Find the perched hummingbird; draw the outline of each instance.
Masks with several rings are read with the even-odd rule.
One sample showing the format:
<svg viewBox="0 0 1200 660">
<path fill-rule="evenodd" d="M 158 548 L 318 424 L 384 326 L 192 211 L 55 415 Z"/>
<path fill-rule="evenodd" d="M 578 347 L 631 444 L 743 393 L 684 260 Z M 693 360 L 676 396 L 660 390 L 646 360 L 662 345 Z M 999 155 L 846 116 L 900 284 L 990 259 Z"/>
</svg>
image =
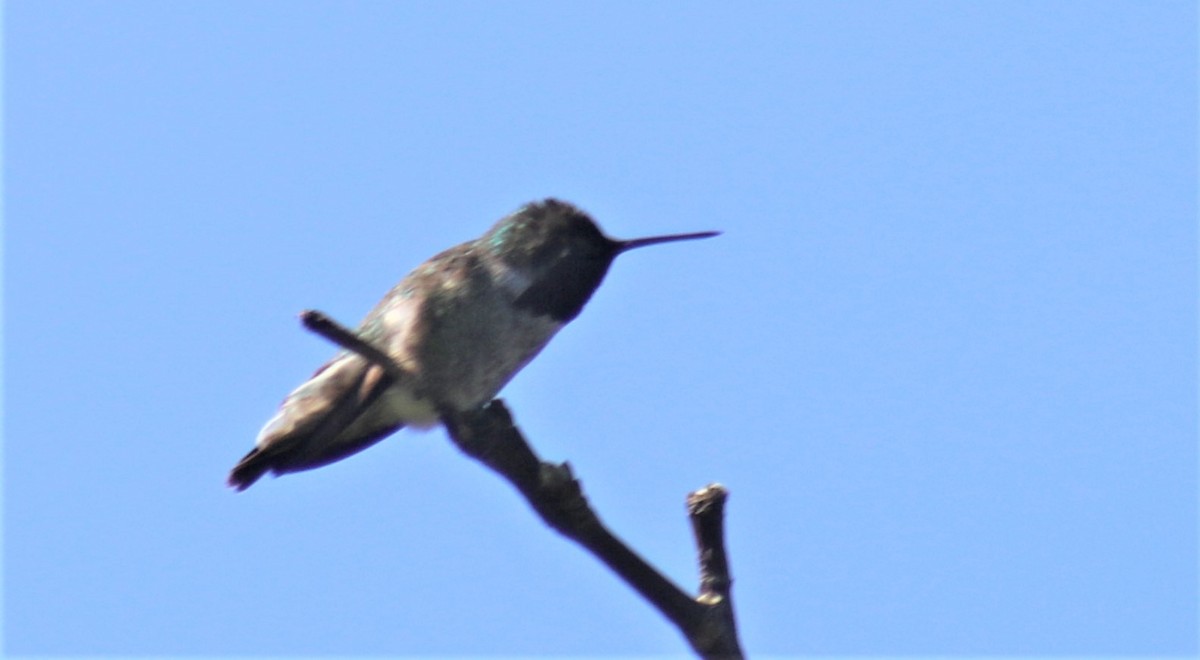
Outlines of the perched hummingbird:
<svg viewBox="0 0 1200 660">
<path fill-rule="evenodd" d="M 717 231 L 624 240 L 607 238 L 588 215 L 566 202 L 548 199 L 524 206 L 498 222 L 481 237 L 438 254 L 411 272 L 384 297 L 359 326 L 358 335 L 390 356 L 405 378 L 391 376 L 382 368 L 349 351 L 341 351 L 288 396 L 259 433 L 255 448 L 234 467 L 229 477 L 229 485 L 243 491 L 268 471 L 277 475 L 320 467 L 362 450 L 405 426 L 428 428 L 438 423 L 441 410 L 468 411 L 486 404 L 522 368 L 539 353 L 559 329 L 577 316 L 600 284 L 615 257 L 628 250 L 664 242 L 712 237 Z"/>
</svg>

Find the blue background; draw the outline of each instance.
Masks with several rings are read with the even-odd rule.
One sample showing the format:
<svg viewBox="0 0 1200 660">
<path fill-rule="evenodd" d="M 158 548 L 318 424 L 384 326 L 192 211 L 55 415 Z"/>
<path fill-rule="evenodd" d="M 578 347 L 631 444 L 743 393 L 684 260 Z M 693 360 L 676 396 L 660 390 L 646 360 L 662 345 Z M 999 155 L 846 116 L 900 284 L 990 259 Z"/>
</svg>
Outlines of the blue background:
<svg viewBox="0 0 1200 660">
<path fill-rule="evenodd" d="M 552 194 L 582 205 L 615 237 L 720 228 L 721 238 L 623 255 L 587 309 L 503 393 L 523 430 L 546 459 L 571 461 L 601 516 L 635 548 L 690 591 L 696 571 L 683 503 L 686 492 L 717 480 L 729 486 L 728 531 L 743 644 L 754 655 L 1192 654 L 1197 652 L 1197 6 L 1189 2 L 490 3 L 21 1 L 4 6 L 4 649 L 10 654 L 685 654 L 679 634 L 597 562 L 544 527 L 508 486 L 457 452 L 441 432 L 403 432 L 367 452 L 318 471 L 266 481 L 235 495 L 222 481 L 283 396 L 335 351 L 295 321 L 309 307 L 355 324 L 397 279 L 435 252 L 475 236 L 522 203 Z"/>
</svg>

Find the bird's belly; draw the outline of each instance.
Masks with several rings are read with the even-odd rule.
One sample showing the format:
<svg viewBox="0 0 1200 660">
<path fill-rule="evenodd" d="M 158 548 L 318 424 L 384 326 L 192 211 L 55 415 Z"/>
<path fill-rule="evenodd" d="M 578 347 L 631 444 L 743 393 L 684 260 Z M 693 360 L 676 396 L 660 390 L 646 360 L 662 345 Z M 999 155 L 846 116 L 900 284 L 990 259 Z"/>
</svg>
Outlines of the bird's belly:
<svg viewBox="0 0 1200 660">
<path fill-rule="evenodd" d="M 420 428 L 429 428 L 437 424 L 439 419 L 438 412 L 430 400 L 415 396 L 410 389 L 393 385 L 382 394 L 368 412 L 373 413 L 380 420 L 400 421 L 406 426 Z"/>
<path fill-rule="evenodd" d="M 439 422 L 439 415 L 433 404 L 428 400 L 417 397 L 409 389 L 396 386 L 387 389 L 374 401 L 344 430 L 338 434 L 338 438 L 356 438 L 377 433 L 381 430 L 401 426 L 422 429 L 430 428 Z"/>
</svg>

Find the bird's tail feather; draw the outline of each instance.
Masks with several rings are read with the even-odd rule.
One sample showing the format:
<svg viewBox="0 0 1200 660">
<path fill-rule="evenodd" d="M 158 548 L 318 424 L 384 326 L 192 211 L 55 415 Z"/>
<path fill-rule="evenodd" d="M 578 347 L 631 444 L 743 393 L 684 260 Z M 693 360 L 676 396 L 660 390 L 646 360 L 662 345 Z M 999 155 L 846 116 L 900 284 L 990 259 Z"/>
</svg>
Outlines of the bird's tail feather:
<svg viewBox="0 0 1200 660">
<path fill-rule="evenodd" d="M 240 460 L 232 470 L 227 481 L 228 485 L 239 491 L 243 491 L 254 483 L 271 469 L 271 460 L 257 447 Z"/>
</svg>

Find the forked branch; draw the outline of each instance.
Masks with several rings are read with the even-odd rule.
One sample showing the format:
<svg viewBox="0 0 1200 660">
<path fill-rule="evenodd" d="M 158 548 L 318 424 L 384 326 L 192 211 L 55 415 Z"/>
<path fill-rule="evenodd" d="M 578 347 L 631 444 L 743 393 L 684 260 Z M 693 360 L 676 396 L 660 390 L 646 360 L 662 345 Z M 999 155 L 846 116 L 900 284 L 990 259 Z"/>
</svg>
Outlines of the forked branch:
<svg viewBox="0 0 1200 660">
<path fill-rule="evenodd" d="M 728 493 L 720 484 L 713 484 L 687 495 L 687 507 L 699 555 L 700 575 L 699 595 L 693 598 L 660 573 L 609 531 L 589 505 L 568 463 L 556 464 L 540 460 L 514 424 L 510 413 L 498 398 L 479 410 L 464 412 L 443 410 L 442 420 L 450 436 L 460 450 L 505 478 L 521 493 L 546 524 L 583 546 L 638 592 L 679 629 L 696 652 L 703 658 L 744 658 L 738 640 L 730 592 L 732 583 L 724 541 L 724 506 Z M 384 368 L 389 374 L 400 375 L 400 368 L 381 351 L 320 312 L 306 311 L 300 315 L 306 328 Z"/>
</svg>

